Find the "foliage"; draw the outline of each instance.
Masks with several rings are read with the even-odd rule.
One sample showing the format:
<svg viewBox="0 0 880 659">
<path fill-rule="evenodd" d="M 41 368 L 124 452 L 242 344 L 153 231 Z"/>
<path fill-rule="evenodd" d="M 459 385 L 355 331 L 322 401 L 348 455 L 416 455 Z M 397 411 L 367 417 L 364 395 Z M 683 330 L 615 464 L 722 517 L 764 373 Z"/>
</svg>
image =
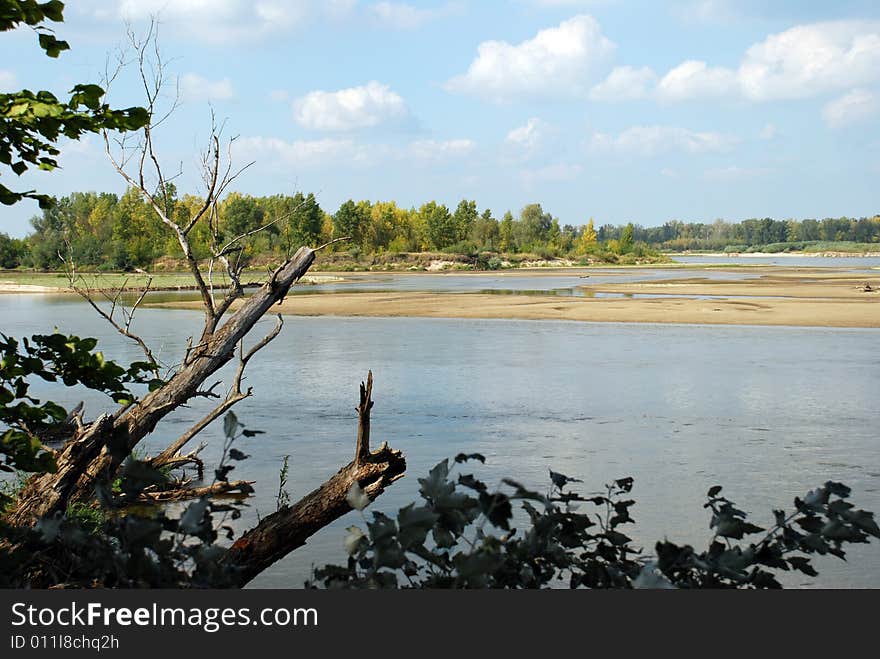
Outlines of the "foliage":
<svg viewBox="0 0 880 659">
<path fill-rule="evenodd" d="M 155 365 L 148 362 L 134 362 L 126 368 L 105 358 L 102 352 L 96 350 L 97 339 L 63 335 L 57 332 L 49 335 L 35 335 L 22 341 L 0 334 L 0 422 L 5 428 L 0 436 L 0 471 L 23 470 L 33 472 L 54 471 L 53 454 L 45 449 L 42 438 L 49 436 L 54 428 L 68 417 L 68 411 L 52 401 L 42 402 L 29 394 L 29 378 L 37 377 L 48 382 L 61 382 L 67 386 L 81 385 L 104 393 L 121 405 L 134 399 L 127 386 L 133 384 L 146 384 L 152 389 L 162 384 L 154 375 Z"/>
<path fill-rule="evenodd" d="M 330 565 L 316 569 L 309 586 L 335 588 L 539 588 L 555 585 L 594 588 L 668 587 L 685 588 L 780 588 L 777 572 L 795 570 L 816 577 L 810 558 L 819 553 L 845 558 L 844 544 L 868 542 L 869 536 L 880 538 L 880 531 L 871 512 L 856 509 L 849 501 L 850 489 L 832 481 L 796 500 L 794 512 L 774 511 L 775 525 L 768 530 L 748 522 L 747 515 L 721 494 L 721 486 L 710 488 L 706 506 L 712 513 L 710 528 L 715 532 L 708 549 L 702 552 L 664 540 L 655 544 L 656 557 L 646 556 L 622 529 L 633 522 L 632 477 L 615 480 L 601 493 L 581 495 L 570 487 L 579 480 L 550 471 L 551 486 L 547 495 L 528 489 L 517 481 L 503 478 L 501 487 L 494 490 L 472 474 L 453 474 L 454 467 L 469 460 L 485 461 L 482 454 L 457 455 L 452 466 L 445 459 L 419 480 L 421 500 L 401 508 L 395 518 L 374 511 L 365 531 L 356 526 L 349 527 L 345 543 L 349 556 L 346 566 Z M 761 536 L 760 540 L 746 543 L 745 537 Z M 357 502 L 357 492 L 352 492 L 349 500 Z"/>
<path fill-rule="evenodd" d="M 178 517 L 170 517 L 163 508 L 127 509 L 139 493 L 167 480 L 167 475 L 131 455 L 122 467 L 118 486 L 99 485 L 97 503 L 72 503 L 64 514 L 40 520 L 33 528 L 9 527 L 0 520 L 0 587 L 46 587 L 50 586 L 148 588 L 169 587 L 226 587 L 235 585 L 235 570 L 218 560 L 226 550 L 216 542 L 221 535 L 231 539 L 233 531 L 225 520 L 240 518 L 243 501 L 232 499 L 217 502 L 204 498 L 189 503 Z M 217 470 L 218 478 L 232 470 L 225 460 L 241 461 L 248 457 L 232 445 L 241 436 L 253 436 L 257 431 L 246 429 L 230 412 L 224 419 L 225 455 Z"/>
<path fill-rule="evenodd" d="M 18 92 L 0 94 L 0 162 L 19 176 L 33 166 L 43 170 L 52 170 L 58 166 L 56 158 L 59 154 L 56 144 L 60 138 L 79 139 L 83 134 L 111 130 L 126 131 L 138 129 L 148 122 L 148 111 L 140 106 L 116 111 L 103 102 L 104 90 L 95 84 L 77 84 L 71 89 L 69 99 L 63 102 L 50 92 L 23 90 Z M 32 27 L 38 35 L 38 43 L 48 56 L 57 58 L 62 51 L 69 49 L 67 42 L 57 39 L 49 28 L 44 25 L 45 21 L 62 22 L 64 4 L 58 0 L 41 3 L 31 0 L 0 0 L 0 31 L 8 31 L 22 24 Z M 33 191 L 15 192 L 0 183 L 0 203 L 11 205 L 25 198 L 36 199 L 43 209 L 51 205 L 51 197 Z"/>
</svg>

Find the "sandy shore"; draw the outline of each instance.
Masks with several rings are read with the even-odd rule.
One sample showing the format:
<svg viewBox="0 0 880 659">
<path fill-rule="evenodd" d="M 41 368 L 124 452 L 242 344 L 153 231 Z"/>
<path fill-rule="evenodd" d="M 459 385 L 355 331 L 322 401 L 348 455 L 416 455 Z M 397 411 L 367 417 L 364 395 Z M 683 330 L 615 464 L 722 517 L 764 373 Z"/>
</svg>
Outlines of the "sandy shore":
<svg viewBox="0 0 880 659">
<path fill-rule="evenodd" d="M 585 293 L 668 294 L 658 298 L 591 297 L 563 297 L 551 295 L 506 295 L 475 293 L 374 292 L 289 296 L 278 310 L 287 315 L 318 316 L 419 317 L 485 319 L 567 320 L 573 321 L 802 326 L 867 328 L 880 326 L 880 275 L 867 277 L 844 272 L 791 271 L 774 269 L 757 279 L 715 281 L 694 277 L 669 281 L 647 281 L 622 284 L 584 285 Z M 181 308 L 199 308 L 198 302 L 174 302 L 163 305 Z M 723 299 L 700 299 L 680 297 L 686 295 L 730 296 Z M 875 292 L 859 290 L 867 282 Z"/>
</svg>

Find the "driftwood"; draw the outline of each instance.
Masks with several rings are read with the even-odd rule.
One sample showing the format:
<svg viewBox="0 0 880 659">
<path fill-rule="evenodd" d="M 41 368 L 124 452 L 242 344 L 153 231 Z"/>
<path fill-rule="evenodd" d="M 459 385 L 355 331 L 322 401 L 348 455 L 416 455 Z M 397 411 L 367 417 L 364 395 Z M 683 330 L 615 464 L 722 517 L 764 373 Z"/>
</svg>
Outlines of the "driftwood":
<svg viewBox="0 0 880 659">
<path fill-rule="evenodd" d="M 252 492 L 252 486 L 256 481 L 237 480 L 239 481 L 220 481 L 204 487 L 190 487 L 184 486 L 165 490 L 141 492 L 137 500 L 142 503 L 179 501 L 184 500 L 226 494 L 231 495 L 236 494 L 244 496 Z"/>
<path fill-rule="evenodd" d="M 315 257 L 315 250 L 302 246 L 293 257 L 277 268 L 267 283 L 245 301 L 229 319 L 192 352 L 187 361 L 164 385 L 149 394 L 115 418 L 104 416 L 75 435 L 56 456 L 59 472 L 40 475 L 30 480 L 23 490 L 14 509 L 6 516 L 9 522 L 16 525 L 28 524 L 40 517 L 65 510 L 69 503 L 91 499 L 97 479 L 109 479 L 132 449 L 151 432 L 162 418 L 196 396 L 200 386 L 234 357 L 236 346 L 272 306 L 282 300 L 290 288 L 308 269 Z"/>
<path fill-rule="evenodd" d="M 360 403 L 357 409 L 359 418 L 355 459 L 316 489 L 291 506 L 287 506 L 262 519 L 258 525 L 236 540 L 222 560 L 224 564 L 235 569 L 239 586 L 243 586 L 272 564 L 292 551 L 304 545 L 311 535 L 351 510 L 346 496 L 356 482 L 372 500 L 381 494 L 387 486 L 404 476 L 406 464 L 403 454 L 388 447 L 385 443 L 376 451 L 371 452 L 369 446 L 372 375 L 371 371 L 366 384 L 362 383 Z"/>
</svg>

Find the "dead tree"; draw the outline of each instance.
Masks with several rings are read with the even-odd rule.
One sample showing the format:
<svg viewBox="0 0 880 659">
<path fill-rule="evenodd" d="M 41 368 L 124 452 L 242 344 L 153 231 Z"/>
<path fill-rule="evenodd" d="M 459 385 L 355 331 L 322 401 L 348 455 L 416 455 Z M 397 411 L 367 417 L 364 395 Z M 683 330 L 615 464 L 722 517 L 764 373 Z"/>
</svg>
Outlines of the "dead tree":
<svg viewBox="0 0 880 659">
<path fill-rule="evenodd" d="M 125 182 L 139 192 L 175 239 L 202 302 L 204 318 L 199 336 L 191 339 L 178 364 L 169 369 L 163 385 L 111 414 L 103 414 L 90 423 L 70 424 L 68 439 L 56 453 L 57 472 L 32 476 L 5 521 L 18 526 L 30 525 L 43 516 L 64 512 L 71 503 L 93 501 L 97 483 L 112 481 L 123 462 L 143 439 L 153 432 L 161 420 L 197 397 L 220 398 L 215 408 L 150 460 L 155 467 L 174 467 L 198 461 L 194 453 L 181 452 L 201 432 L 239 402 L 252 395 L 252 389 L 243 387 L 244 372 L 253 357 L 280 333 L 283 323 L 279 314 L 275 327 L 247 350 L 243 342 L 256 325 L 307 271 L 321 248 L 302 247 L 282 261 L 250 297 L 245 298 L 240 278 L 244 267 L 240 257 L 244 239 L 285 218 L 277 218 L 255 230 L 224 241 L 220 228 L 219 205 L 222 195 L 246 168 L 233 170 L 230 147 L 221 148 L 222 132 L 212 117 L 210 137 L 201 161 L 205 200 L 191 216 L 182 220 L 169 211 L 168 178 L 161 167 L 155 143 L 155 132 L 168 118 L 176 103 L 167 112 L 158 110 L 167 75 L 157 49 L 154 24 L 143 41 L 131 36 L 135 66 L 146 96 L 150 120 L 134 145 L 128 136 L 103 135 L 107 157 Z M 233 545 L 224 561 L 239 571 L 244 584 L 267 566 L 303 544 L 310 535 L 351 509 L 345 497 L 355 482 L 373 499 L 405 473 L 404 455 L 384 445 L 371 453 L 369 439 L 372 373 L 361 387 L 358 430 L 354 460 L 300 501 L 265 518 Z M 121 306 L 119 295 L 107 297 L 109 311 L 101 308 L 88 287 L 80 286 L 73 262 L 68 264 L 72 286 L 120 333 L 138 344 L 158 374 L 161 367 L 152 350 L 132 329 L 134 314 L 149 290 L 149 279 L 136 303 L 129 310 Z M 207 225 L 211 239 L 211 256 L 205 264 L 196 258 L 190 236 L 198 225 Z M 237 357 L 238 367 L 225 396 L 214 393 L 219 383 L 207 384 L 222 367 Z M 193 491 L 197 496 L 230 489 L 231 484 Z M 122 62 L 107 80 L 107 88 L 124 66 Z"/>
</svg>

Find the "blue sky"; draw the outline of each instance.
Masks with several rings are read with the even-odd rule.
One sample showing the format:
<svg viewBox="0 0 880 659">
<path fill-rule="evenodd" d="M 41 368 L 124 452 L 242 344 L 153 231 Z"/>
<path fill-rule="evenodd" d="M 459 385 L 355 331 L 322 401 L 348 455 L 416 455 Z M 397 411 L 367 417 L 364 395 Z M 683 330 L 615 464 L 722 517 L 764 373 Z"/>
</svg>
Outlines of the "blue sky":
<svg viewBox="0 0 880 659">
<path fill-rule="evenodd" d="M 0 89 L 44 88 L 61 94 L 77 82 L 100 82 L 109 55 L 125 42 L 125 19 L 139 32 L 152 13 L 161 17 L 160 47 L 180 90 L 181 105 L 157 137 L 167 170 L 184 169 L 177 186 L 184 192 L 199 191 L 198 154 L 208 133 L 211 107 L 224 124 L 237 163 L 255 162 L 234 187 L 252 195 L 314 191 L 323 207 L 332 213 L 345 199 L 395 200 L 407 208 L 432 199 L 451 205 L 470 197 L 497 215 L 536 201 L 566 224 L 637 222 L 651 227 L 670 219 L 710 222 L 716 218 L 862 216 L 880 212 L 880 4 L 872 0 L 809 1 L 705 0 L 530 0 L 390 2 L 359 0 L 70 0 L 58 34 L 73 46 L 58 61 L 44 57 L 27 30 L 1 36 Z M 62 170 L 30 173 L 18 180 L 4 170 L 5 185 L 17 189 L 32 186 L 56 195 L 78 190 L 121 191 L 125 188 L 105 157 L 101 140 L 95 135 L 84 142 L 63 145 Z M 0 209 L 3 231 L 23 236 L 36 209 L 30 202 Z M 116 107 L 142 103 L 131 70 L 113 83 L 110 100 Z"/>
</svg>

